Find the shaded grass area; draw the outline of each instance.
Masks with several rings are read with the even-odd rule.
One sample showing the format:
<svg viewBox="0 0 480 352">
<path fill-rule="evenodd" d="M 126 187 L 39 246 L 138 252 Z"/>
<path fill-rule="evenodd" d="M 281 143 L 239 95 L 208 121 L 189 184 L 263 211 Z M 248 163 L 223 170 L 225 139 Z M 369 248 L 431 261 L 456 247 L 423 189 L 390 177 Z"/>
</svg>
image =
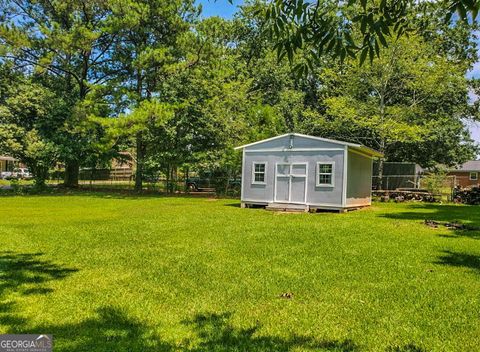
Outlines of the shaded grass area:
<svg viewBox="0 0 480 352">
<path fill-rule="evenodd" d="M 464 224 L 474 227 L 480 227 L 480 208 L 446 204 L 447 205 L 427 204 L 418 203 L 408 205 L 405 211 L 386 213 L 381 216 L 396 220 L 431 220 Z M 456 231 L 449 231 L 446 236 L 453 238 L 457 236 L 463 236 L 480 239 L 480 231 L 473 231 L 460 230 Z"/>
<path fill-rule="evenodd" d="M 50 333 L 54 335 L 56 351 L 441 351 L 476 350 L 480 343 L 480 237 L 478 232 L 428 228 L 422 220 L 457 221 L 480 226 L 479 207 L 420 204 L 375 204 L 372 208 L 345 214 L 288 214 L 267 212 L 261 209 L 239 209 L 237 201 L 164 197 L 134 197 L 107 194 L 55 196 L 9 197 L 0 200 L 0 333 Z M 293 292 L 293 299 L 280 298 L 284 292 Z"/>
</svg>

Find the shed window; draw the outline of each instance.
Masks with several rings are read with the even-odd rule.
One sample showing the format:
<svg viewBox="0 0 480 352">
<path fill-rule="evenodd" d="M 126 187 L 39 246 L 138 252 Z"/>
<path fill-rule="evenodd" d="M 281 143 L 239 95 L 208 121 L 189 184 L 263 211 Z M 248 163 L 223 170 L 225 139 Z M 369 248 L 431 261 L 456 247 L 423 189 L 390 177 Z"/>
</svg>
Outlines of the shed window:
<svg viewBox="0 0 480 352">
<path fill-rule="evenodd" d="M 316 187 L 327 186 L 334 186 L 334 163 L 332 162 L 319 162 L 317 164 Z"/>
<path fill-rule="evenodd" d="M 476 172 L 470 172 L 470 177 L 468 178 L 472 181 L 474 181 L 478 180 L 478 173 Z"/>
<path fill-rule="evenodd" d="M 266 170 L 266 163 L 255 163 L 257 162 L 253 163 L 253 175 L 252 180 L 253 178 L 253 183 L 262 184 L 266 183 L 265 182 L 266 176 L 265 178 Z"/>
</svg>

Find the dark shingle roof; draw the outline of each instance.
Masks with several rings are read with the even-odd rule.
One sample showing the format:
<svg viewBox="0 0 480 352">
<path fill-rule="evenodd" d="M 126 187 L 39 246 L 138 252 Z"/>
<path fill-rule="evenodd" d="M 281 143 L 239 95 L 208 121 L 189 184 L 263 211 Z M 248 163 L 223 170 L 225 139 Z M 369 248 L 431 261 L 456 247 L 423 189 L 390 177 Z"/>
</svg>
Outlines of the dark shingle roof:
<svg viewBox="0 0 480 352">
<path fill-rule="evenodd" d="M 480 160 L 471 160 L 473 161 L 469 161 L 459 166 L 458 170 L 463 171 L 476 171 L 480 172 Z"/>
</svg>

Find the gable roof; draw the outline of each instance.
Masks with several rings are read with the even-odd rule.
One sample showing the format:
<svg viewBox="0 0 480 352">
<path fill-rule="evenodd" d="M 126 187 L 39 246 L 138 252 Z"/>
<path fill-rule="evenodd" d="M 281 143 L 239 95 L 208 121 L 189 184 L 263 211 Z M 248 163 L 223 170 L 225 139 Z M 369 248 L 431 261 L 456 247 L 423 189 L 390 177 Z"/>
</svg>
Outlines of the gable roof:
<svg viewBox="0 0 480 352">
<path fill-rule="evenodd" d="M 472 161 L 467 161 L 467 162 L 459 166 L 458 169 L 451 171 L 466 171 L 464 172 L 473 171 L 480 172 L 480 160 L 470 160 Z"/>
<path fill-rule="evenodd" d="M 353 149 L 374 157 L 383 157 L 383 154 L 377 151 L 363 145 L 359 144 L 342 141 L 320 137 L 296 133 L 288 133 L 281 135 L 277 136 L 255 142 L 236 147 L 233 149 L 237 150 L 256 145 L 262 143 L 282 138 L 288 136 L 292 136 L 299 137 L 321 141 L 326 142 L 338 144 L 346 146 L 353 148 Z"/>
</svg>

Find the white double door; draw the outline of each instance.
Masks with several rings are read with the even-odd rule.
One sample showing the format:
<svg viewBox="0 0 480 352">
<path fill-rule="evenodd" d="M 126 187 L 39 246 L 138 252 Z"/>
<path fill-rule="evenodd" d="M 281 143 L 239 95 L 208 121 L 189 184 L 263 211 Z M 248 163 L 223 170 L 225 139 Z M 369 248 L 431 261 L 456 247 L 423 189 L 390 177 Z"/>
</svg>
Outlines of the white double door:
<svg viewBox="0 0 480 352">
<path fill-rule="evenodd" d="M 287 203 L 306 204 L 307 179 L 307 163 L 277 163 L 275 169 L 275 179 L 274 202 Z"/>
</svg>

